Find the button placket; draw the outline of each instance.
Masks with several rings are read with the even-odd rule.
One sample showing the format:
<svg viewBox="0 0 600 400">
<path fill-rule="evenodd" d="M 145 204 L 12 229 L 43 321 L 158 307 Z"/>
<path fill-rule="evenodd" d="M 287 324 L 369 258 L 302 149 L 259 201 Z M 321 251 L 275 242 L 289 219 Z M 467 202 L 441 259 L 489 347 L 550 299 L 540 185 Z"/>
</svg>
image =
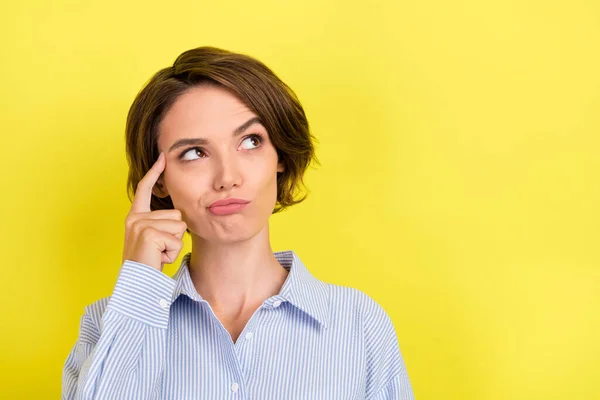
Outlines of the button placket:
<svg viewBox="0 0 600 400">
<path fill-rule="evenodd" d="M 260 329 L 262 318 L 264 311 L 269 309 L 269 307 L 266 303 L 260 307 L 250 319 L 247 326 L 244 329 L 236 345 L 236 351 L 244 379 L 251 380 L 254 371 L 253 367 L 257 361 L 255 355 L 255 345 L 254 341 L 258 340 L 257 329 Z"/>
</svg>

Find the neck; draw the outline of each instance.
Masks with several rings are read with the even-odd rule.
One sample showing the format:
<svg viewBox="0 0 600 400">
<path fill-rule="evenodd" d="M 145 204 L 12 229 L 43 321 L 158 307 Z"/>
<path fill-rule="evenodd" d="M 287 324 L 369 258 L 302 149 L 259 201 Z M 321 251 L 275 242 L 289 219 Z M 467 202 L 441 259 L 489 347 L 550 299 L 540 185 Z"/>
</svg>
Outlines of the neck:
<svg viewBox="0 0 600 400">
<path fill-rule="evenodd" d="M 258 306 L 268 298 L 279 293 L 288 273 L 275 258 L 269 242 L 268 224 L 261 232 L 248 240 L 232 243 L 220 243 L 210 242 L 197 236 L 192 236 L 192 252 L 189 264 L 190 276 L 199 295 L 209 303 L 215 312 L 225 314 L 239 314 L 246 308 Z"/>
</svg>

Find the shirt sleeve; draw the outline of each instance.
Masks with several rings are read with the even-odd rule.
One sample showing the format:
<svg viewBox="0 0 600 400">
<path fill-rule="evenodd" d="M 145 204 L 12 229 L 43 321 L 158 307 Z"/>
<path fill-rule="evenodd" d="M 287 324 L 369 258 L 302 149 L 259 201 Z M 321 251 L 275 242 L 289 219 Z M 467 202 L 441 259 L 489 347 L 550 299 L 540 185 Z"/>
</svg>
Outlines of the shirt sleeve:
<svg viewBox="0 0 600 400">
<path fill-rule="evenodd" d="M 367 372 L 366 398 L 374 400 L 414 400 L 413 390 L 408 376 L 406 366 L 400 349 L 399 343 L 393 322 L 386 311 L 371 297 L 363 293 L 362 297 L 363 313 L 363 324 Z"/>
<path fill-rule="evenodd" d="M 407 399 L 414 400 L 414 396 L 413 394 L 411 384 L 405 371 L 396 376 L 395 378 L 382 388 L 378 392 L 373 399 L 378 400 Z"/>
<path fill-rule="evenodd" d="M 62 399 L 150 399 L 157 398 L 158 382 L 164 366 L 164 355 L 170 308 L 175 282 L 172 278 L 150 266 L 125 259 L 114 289 L 103 312 L 99 308 L 100 302 L 87 306 L 81 320 L 78 337 L 64 364 L 62 379 Z"/>
</svg>

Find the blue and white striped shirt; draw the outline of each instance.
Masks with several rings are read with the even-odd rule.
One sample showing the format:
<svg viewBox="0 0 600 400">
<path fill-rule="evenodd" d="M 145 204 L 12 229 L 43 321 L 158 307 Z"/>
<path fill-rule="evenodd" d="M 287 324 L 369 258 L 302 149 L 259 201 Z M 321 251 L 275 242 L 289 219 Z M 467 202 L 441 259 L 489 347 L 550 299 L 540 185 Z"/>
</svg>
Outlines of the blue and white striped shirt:
<svg viewBox="0 0 600 400">
<path fill-rule="evenodd" d="M 414 399 L 413 393 L 392 320 L 384 309 L 372 298 L 358 289 L 326 283 L 313 276 L 292 250 L 274 252 L 274 256 L 289 273 L 279 293 L 269 298 L 255 311 L 235 343 L 210 306 L 197 292 L 190 277 L 188 268 L 191 252 L 185 255 L 178 270 L 172 278 L 150 266 L 129 260 L 124 262 L 112 294 L 85 307 L 77 341 L 68 356 L 64 365 L 62 381 L 62 399 L 278 399 L 378 399 Z"/>
</svg>

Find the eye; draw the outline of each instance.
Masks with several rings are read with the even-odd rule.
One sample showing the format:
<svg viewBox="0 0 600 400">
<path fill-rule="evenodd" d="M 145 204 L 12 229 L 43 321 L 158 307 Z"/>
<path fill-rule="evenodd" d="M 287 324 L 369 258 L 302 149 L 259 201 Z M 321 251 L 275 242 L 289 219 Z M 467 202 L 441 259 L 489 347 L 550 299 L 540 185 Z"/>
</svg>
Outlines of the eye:
<svg viewBox="0 0 600 400">
<path fill-rule="evenodd" d="M 254 148 L 259 147 L 263 140 L 262 136 L 261 136 L 257 134 L 252 134 L 245 138 L 243 142 L 241 143 L 247 142 L 249 138 L 250 139 L 255 139 L 256 143 L 257 143 Z M 251 147 L 250 149 L 252 149 Z"/>
<path fill-rule="evenodd" d="M 178 158 L 182 161 L 193 161 L 198 159 L 207 157 L 202 147 L 190 147 L 181 153 Z M 264 140 L 262 136 L 256 133 L 255 134 L 249 135 L 242 141 L 242 145 L 243 149 L 247 150 L 251 150 L 256 148 L 260 146 Z M 202 157 L 193 157 L 194 153 L 195 155 L 202 154 Z M 192 156 L 188 156 L 188 154 L 192 154 Z"/>
<path fill-rule="evenodd" d="M 191 161 L 194 159 L 187 159 L 185 156 L 188 154 L 194 154 L 194 150 L 196 153 L 200 152 L 204 153 L 204 151 L 202 148 L 198 147 L 193 147 L 184 151 L 178 158 L 183 161 Z M 204 157 L 199 157 L 202 158 L 206 158 Z"/>
</svg>

